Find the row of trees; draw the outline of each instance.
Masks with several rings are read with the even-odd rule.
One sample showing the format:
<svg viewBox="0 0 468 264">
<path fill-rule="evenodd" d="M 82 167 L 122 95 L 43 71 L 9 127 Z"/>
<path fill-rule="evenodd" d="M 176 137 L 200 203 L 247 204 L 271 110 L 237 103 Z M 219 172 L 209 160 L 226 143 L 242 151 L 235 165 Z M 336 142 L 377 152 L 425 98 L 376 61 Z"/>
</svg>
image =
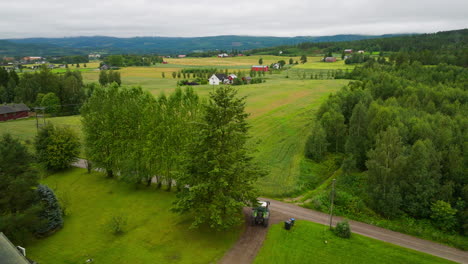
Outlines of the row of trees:
<svg viewBox="0 0 468 264">
<path fill-rule="evenodd" d="M 117 67 L 140 66 L 150 66 L 155 64 L 156 63 L 162 63 L 164 59 L 160 56 L 154 55 L 110 55 L 103 58 L 103 63 L 113 67 Z"/>
<path fill-rule="evenodd" d="M 253 163 L 245 145 L 248 128 L 245 120 L 247 116 L 244 111 L 244 99 L 236 97 L 236 91 L 231 88 L 222 87 L 211 93 L 209 103 L 203 103 L 190 87 L 183 91 L 179 89 L 169 96 L 162 95 L 156 98 L 139 88 L 119 88 L 116 84 L 105 87 L 97 88 L 82 108 L 83 126 L 87 156 L 95 166 L 105 169 L 109 177 L 118 177 L 123 180 L 139 184 L 144 182 L 149 186 L 155 177 L 158 187 L 166 184 L 169 191 L 175 182 L 179 190 L 177 203 L 174 210 L 181 212 L 194 212 L 196 216 L 193 227 L 206 222 L 213 227 L 220 228 L 227 227 L 241 220 L 240 211 L 242 207 L 256 198 L 252 185 L 261 173 Z"/>
<path fill-rule="evenodd" d="M 114 81 L 118 85 L 120 86 L 122 82 L 121 81 L 121 76 L 119 71 L 107 70 L 101 70 L 99 76 L 99 83 L 103 86 L 114 83 Z"/>
<path fill-rule="evenodd" d="M 342 167 L 345 172 L 356 170 L 363 171 L 367 170 L 367 184 L 368 198 L 363 197 L 371 208 L 383 215 L 390 218 L 406 215 L 416 218 L 433 219 L 435 225 L 445 230 L 456 230 L 467 235 L 468 229 L 467 217 L 468 187 L 465 169 L 467 163 L 466 142 L 468 118 L 466 83 L 468 72 L 466 68 L 444 65 L 433 67 L 424 67 L 418 62 L 396 66 L 368 63 L 363 67 L 357 68 L 348 76 L 358 81 L 352 82 L 335 95 L 330 96 L 317 113 L 317 119 L 308 142 L 307 149 L 308 156 L 319 161 L 328 153 L 343 153 L 346 157 Z M 445 207 L 445 221 L 440 216 L 441 212 Z"/>
</svg>

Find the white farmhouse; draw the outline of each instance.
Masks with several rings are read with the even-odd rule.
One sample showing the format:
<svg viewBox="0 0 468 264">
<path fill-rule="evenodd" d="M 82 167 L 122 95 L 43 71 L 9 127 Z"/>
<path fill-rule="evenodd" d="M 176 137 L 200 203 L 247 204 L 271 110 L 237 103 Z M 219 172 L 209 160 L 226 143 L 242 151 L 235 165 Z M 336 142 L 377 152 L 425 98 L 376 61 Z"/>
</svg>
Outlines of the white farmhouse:
<svg viewBox="0 0 468 264">
<path fill-rule="evenodd" d="M 218 85 L 225 82 L 225 80 L 228 80 L 228 76 L 227 76 L 224 74 L 213 74 L 209 79 L 209 84 L 212 85 Z"/>
</svg>

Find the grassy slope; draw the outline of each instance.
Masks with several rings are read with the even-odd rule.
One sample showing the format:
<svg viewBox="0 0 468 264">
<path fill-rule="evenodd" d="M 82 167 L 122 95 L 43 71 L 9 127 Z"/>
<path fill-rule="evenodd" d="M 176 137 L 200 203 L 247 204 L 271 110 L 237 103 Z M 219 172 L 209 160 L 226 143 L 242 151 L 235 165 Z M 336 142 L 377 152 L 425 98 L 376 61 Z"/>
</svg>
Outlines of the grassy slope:
<svg viewBox="0 0 468 264">
<path fill-rule="evenodd" d="M 452 263 L 452 262 L 427 254 L 404 248 L 380 241 L 355 234 L 349 239 L 337 238 L 326 226 L 305 221 L 297 221 L 295 226 L 289 231 L 284 230 L 282 224 L 273 225 L 269 231 L 267 238 L 254 263 L 258 264 L 265 263 L 283 263 L 287 264 L 304 263 Z"/>
<path fill-rule="evenodd" d="M 70 202 L 69 209 L 71 213 L 65 218 L 64 228 L 51 236 L 28 245 L 28 256 L 40 263 L 84 263 L 86 259 L 93 258 L 98 263 L 208 263 L 213 262 L 220 258 L 237 239 L 242 228 L 235 228 L 222 233 L 204 229 L 190 230 L 188 218 L 169 211 L 175 194 L 141 187 L 136 191 L 135 186 L 107 179 L 100 173 L 87 174 L 84 169 L 73 169 L 66 172 L 52 175 L 41 182 L 55 189 L 58 195 L 68 195 Z M 127 232 L 122 235 L 115 236 L 109 231 L 107 223 L 111 217 L 118 214 L 125 215 L 128 219 Z"/>
</svg>

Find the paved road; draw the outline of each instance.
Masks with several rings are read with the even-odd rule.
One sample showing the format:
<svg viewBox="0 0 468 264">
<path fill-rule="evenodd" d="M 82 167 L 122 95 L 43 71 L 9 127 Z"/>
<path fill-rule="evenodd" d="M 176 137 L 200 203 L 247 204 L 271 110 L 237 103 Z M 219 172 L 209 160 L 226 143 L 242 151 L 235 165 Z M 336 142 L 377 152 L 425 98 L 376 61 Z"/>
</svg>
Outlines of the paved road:
<svg viewBox="0 0 468 264">
<path fill-rule="evenodd" d="M 457 262 L 468 264 L 468 252 L 426 240 L 421 239 L 360 222 L 354 221 L 349 221 L 353 233 L 359 234 L 376 239 L 419 251 Z M 236 244 L 226 254 L 219 263 L 249 263 L 253 261 L 265 238 L 267 230 L 262 227 L 252 227 L 248 226 Z M 259 198 L 262 200 L 267 200 L 271 201 L 270 208 L 272 211 L 272 223 L 276 223 L 291 217 L 301 220 L 306 220 L 327 225 L 329 224 L 329 215 L 292 204 L 264 198 Z M 85 161 L 80 159 L 72 165 L 77 167 L 86 168 Z M 333 225 L 342 220 L 340 217 L 333 217 Z M 249 215 L 249 209 L 244 209 L 245 214 Z"/>
</svg>

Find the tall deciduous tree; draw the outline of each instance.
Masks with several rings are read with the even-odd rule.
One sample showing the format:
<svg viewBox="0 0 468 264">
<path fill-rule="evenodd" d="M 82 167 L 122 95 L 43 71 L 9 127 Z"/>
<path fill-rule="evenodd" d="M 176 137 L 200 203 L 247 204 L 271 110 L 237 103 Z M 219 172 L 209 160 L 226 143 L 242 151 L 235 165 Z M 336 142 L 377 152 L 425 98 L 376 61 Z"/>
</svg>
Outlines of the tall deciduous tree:
<svg viewBox="0 0 468 264">
<path fill-rule="evenodd" d="M 223 229 L 238 224 L 242 221 L 242 207 L 256 202 L 257 194 L 254 184 L 260 176 L 264 175 L 263 171 L 254 163 L 246 145 L 249 127 L 246 121 L 247 115 L 244 110 L 245 106 L 245 98 L 237 98 L 237 91 L 230 87 L 221 87 L 210 94 L 210 100 L 205 110 L 204 120 L 199 126 L 198 139 L 194 140 L 189 162 L 187 174 L 178 179 L 180 185 L 185 186 L 178 194 L 174 210 L 180 212 L 195 212 L 195 219 L 191 226 L 195 227 L 207 222 L 212 228 Z"/>
<path fill-rule="evenodd" d="M 367 112 L 367 108 L 362 103 L 358 103 L 354 108 L 350 121 L 349 126 L 349 135 L 346 142 L 345 148 L 347 153 L 352 155 L 356 162 L 356 166 L 361 169 L 365 169 L 366 153 L 368 148 L 367 131 L 368 123 Z"/>
<path fill-rule="evenodd" d="M 115 99 L 119 92 L 119 87 L 116 85 L 111 85 L 107 87 L 100 87 L 95 89 L 92 95 L 83 106 L 81 109 L 83 130 L 85 142 L 85 149 L 87 157 L 97 166 L 106 170 L 108 177 L 113 177 L 116 164 L 119 154 L 115 146 L 118 142 L 117 137 L 117 133 L 127 133 L 124 131 L 119 131 L 118 117 L 115 108 L 121 106 Z"/>
<path fill-rule="evenodd" d="M 324 113 L 320 121 L 322 125 L 325 130 L 327 136 L 327 140 L 330 144 L 330 150 L 335 152 L 339 152 L 343 150 L 344 144 L 346 140 L 345 135 L 346 137 L 346 126 L 344 122 L 345 120 L 343 115 L 339 111 L 331 110 L 325 113 Z"/>
<path fill-rule="evenodd" d="M 326 151 L 329 144 L 326 137 L 326 133 L 322 126 L 319 122 L 315 122 L 314 127 L 313 125 L 312 130 L 311 135 L 310 135 L 306 144 L 306 155 L 316 161 L 321 161 Z"/>
<path fill-rule="evenodd" d="M 404 147 L 400 136 L 396 127 L 390 127 L 385 131 L 377 135 L 376 148 L 370 150 L 368 154 L 368 160 L 366 163 L 368 170 L 368 181 L 369 195 L 371 199 L 371 206 L 377 211 L 388 217 L 394 217 L 401 213 L 400 207 L 402 202 L 402 198 L 399 185 L 401 179 L 400 175 L 405 166 Z"/>
<path fill-rule="evenodd" d="M 431 201 L 436 201 L 436 195 L 440 189 L 440 185 L 439 181 L 441 177 L 440 168 L 440 158 L 433 145 L 430 140 L 418 140 L 412 147 L 407 162 L 407 167 L 405 171 L 405 175 L 400 182 L 404 202 L 402 206 L 403 210 L 415 217 L 429 218 L 431 211 Z"/>
</svg>

